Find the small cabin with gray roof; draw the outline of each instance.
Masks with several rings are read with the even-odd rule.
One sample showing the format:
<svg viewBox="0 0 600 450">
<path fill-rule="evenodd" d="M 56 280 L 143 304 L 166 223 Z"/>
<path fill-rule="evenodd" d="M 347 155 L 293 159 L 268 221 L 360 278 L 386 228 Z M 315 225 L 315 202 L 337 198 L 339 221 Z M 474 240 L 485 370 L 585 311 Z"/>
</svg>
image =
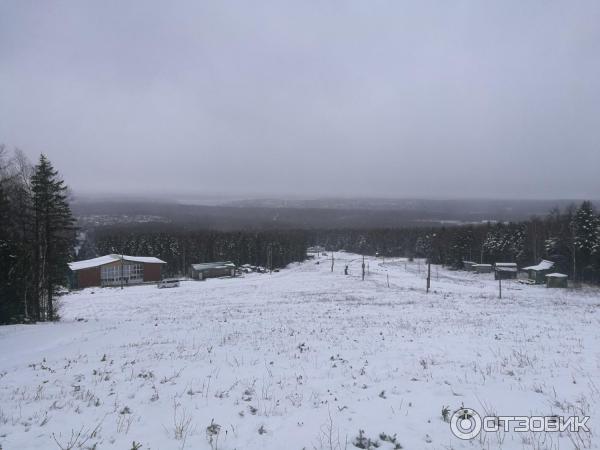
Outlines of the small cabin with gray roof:
<svg viewBox="0 0 600 450">
<path fill-rule="evenodd" d="M 558 273 L 551 273 L 545 275 L 546 281 L 546 286 L 549 288 L 568 288 L 568 277 L 566 274 Z"/>
<path fill-rule="evenodd" d="M 554 262 L 542 259 L 540 263 L 536 265 L 532 266 L 525 267 L 522 269 L 528 273 L 528 278 L 536 284 L 542 284 L 546 283 L 546 275 L 549 274 L 554 267 Z"/>
<path fill-rule="evenodd" d="M 490 264 L 475 264 L 471 266 L 476 273 L 491 273 L 494 267 Z"/>
<path fill-rule="evenodd" d="M 494 268 L 495 280 L 516 279 L 518 272 L 517 264 L 512 262 L 508 263 L 507 262 L 499 263 L 498 262 L 494 264 Z"/>
<path fill-rule="evenodd" d="M 213 262 L 194 264 L 191 265 L 191 278 L 198 280 L 203 280 L 207 278 L 214 278 L 228 276 L 235 276 L 236 267 L 234 263 L 230 261 L 223 261 L 219 262 Z"/>
</svg>

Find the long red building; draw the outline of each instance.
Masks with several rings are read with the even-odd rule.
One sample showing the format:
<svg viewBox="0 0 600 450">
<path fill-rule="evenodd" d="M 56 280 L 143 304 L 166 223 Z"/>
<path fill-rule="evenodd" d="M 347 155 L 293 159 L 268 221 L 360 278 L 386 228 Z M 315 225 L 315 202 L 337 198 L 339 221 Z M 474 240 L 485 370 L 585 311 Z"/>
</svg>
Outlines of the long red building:
<svg viewBox="0 0 600 450">
<path fill-rule="evenodd" d="M 137 284 L 148 282 L 156 282 L 160 281 L 162 274 L 162 266 L 166 262 L 154 257 L 142 257 L 112 254 L 86 260 L 73 262 L 69 264 L 71 271 L 71 288 L 77 289 L 80 288 L 100 286 L 115 286 Z"/>
</svg>

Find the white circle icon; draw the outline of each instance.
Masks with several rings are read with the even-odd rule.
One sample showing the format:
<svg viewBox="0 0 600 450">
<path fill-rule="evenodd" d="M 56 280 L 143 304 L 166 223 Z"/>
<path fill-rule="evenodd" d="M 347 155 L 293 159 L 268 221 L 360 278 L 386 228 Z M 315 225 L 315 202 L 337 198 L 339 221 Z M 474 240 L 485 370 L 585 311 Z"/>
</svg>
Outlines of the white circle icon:
<svg viewBox="0 0 600 450">
<path fill-rule="evenodd" d="M 475 438 L 480 433 L 482 426 L 482 420 L 478 413 L 472 409 L 468 408 L 460 408 L 459 410 L 455 411 L 451 418 L 450 423 L 451 430 L 454 435 L 460 439 L 465 440 L 469 440 Z"/>
</svg>

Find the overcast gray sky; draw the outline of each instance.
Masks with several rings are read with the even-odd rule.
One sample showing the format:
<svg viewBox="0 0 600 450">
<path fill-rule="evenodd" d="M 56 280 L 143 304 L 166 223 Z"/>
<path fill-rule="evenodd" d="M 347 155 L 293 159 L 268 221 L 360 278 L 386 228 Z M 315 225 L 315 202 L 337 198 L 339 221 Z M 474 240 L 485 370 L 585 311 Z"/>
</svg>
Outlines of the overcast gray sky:
<svg viewBox="0 0 600 450">
<path fill-rule="evenodd" d="M 304 1 L 73 1 L 5 0 L 0 3 L 0 142 L 21 148 L 32 158 L 45 151 L 75 192 L 173 193 L 177 192 L 325 196 L 447 197 L 454 196 L 600 198 L 600 1 L 588 1 Z"/>
</svg>

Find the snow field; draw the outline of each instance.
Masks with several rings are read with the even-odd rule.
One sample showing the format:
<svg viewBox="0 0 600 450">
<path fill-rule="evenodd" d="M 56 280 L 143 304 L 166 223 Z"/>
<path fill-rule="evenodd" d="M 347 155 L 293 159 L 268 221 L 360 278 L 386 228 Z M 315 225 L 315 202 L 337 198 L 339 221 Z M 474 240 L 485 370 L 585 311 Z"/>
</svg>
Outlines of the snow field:
<svg viewBox="0 0 600 450">
<path fill-rule="evenodd" d="M 0 327 L 0 443 L 2 450 L 80 448 L 152 449 L 352 449 L 356 447 L 388 449 L 531 449 L 600 448 L 595 432 L 600 424 L 600 295 L 597 289 L 560 290 L 503 281 L 503 299 L 497 299 L 497 283 L 491 274 L 475 274 L 432 267 L 432 292 L 424 293 L 426 268 L 422 261 L 367 259 L 369 271 L 365 281 L 360 281 L 360 256 L 336 252 L 334 273 L 326 257 L 291 266 L 275 274 L 248 274 L 241 278 L 183 282 L 180 288 L 162 289 L 150 286 L 82 290 L 63 297 L 61 323 Z M 485 433 L 470 442 L 453 437 L 441 410 L 453 411 L 463 405 L 483 414 L 516 415 L 589 415 L 590 433 Z M 342 275 L 345 264 L 350 265 L 350 276 Z"/>
</svg>

